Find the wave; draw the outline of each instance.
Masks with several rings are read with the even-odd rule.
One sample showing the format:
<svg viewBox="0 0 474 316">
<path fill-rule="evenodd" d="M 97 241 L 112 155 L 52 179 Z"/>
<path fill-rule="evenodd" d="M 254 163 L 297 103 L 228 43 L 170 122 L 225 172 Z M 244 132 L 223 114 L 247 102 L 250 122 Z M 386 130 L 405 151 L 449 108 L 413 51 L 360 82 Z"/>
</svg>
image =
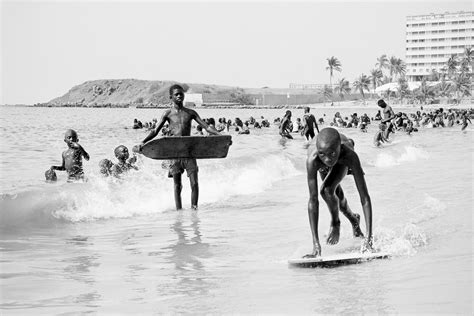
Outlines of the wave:
<svg viewBox="0 0 474 316">
<path fill-rule="evenodd" d="M 53 223 L 90 221 L 156 214 L 174 209 L 173 180 L 167 177 L 168 172 L 161 167 L 161 162 L 149 160 L 142 160 L 138 162 L 140 170 L 135 172 L 131 172 L 122 179 L 104 178 L 96 174 L 91 174 L 85 183 L 69 183 L 58 185 L 46 185 L 38 189 L 20 193 L 3 195 L 0 200 L 0 227 L 5 227 L 31 225 L 49 225 Z M 283 153 L 245 159 L 198 161 L 200 190 L 199 205 L 203 206 L 227 199 L 233 196 L 253 194 L 266 190 L 278 181 L 299 174 L 294 162 Z M 189 183 L 185 173 L 183 177 L 183 186 L 182 197 L 185 208 L 190 197 Z"/>
<path fill-rule="evenodd" d="M 405 163 L 410 162 L 414 162 L 423 159 L 428 159 L 430 154 L 421 148 L 412 146 L 404 146 L 402 152 L 393 151 L 380 153 L 376 156 L 375 160 L 371 162 L 369 160 L 368 164 L 376 167 L 383 168 L 391 167 L 399 165 Z"/>
<path fill-rule="evenodd" d="M 408 210 L 407 215 L 407 221 L 400 226 L 393 228 L 389 228 L 377 225 L 381 228 L 375 230 L 375 245 L 378 250 L 390 253 L 395 256 L 408 255 L 412 255 L 416 254 L 418 249 L 427 245 L 429 240 L 428 235 L 421 226 L 424 223 L 438 217 L 443 214 L 447 206 L 439 200 L 426 194 L 421 204 Z"/>
</svg>

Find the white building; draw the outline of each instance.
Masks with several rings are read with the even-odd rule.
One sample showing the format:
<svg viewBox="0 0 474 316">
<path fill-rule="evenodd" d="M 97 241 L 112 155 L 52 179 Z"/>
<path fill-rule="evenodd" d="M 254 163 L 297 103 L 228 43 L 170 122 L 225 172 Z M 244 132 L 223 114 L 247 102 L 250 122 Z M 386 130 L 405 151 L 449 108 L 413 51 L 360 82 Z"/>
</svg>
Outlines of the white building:
<svg viewBox="0 0 474 316">
<path fill-rule="evenodd" d="M 409 81 L 420 81 L 422 77 L 430 74 L 433 69 L 439 71 L 446 66 L 446 62 L 452 54 L 462 54 L 466 47 L 474 47 L 474 12 L 462 12 L 409 16 L 408 15 L 406 25 L 406 75 Z"/>
</svg>

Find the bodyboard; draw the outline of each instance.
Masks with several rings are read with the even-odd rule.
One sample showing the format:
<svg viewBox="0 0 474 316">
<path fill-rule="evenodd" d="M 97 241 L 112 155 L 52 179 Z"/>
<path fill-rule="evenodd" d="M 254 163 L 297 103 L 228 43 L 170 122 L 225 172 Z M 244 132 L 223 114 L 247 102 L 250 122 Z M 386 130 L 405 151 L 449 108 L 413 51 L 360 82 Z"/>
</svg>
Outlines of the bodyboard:
<svg viewBox="0 0 474 316">
<path fill-rule="evenodd" d="M 165 137 L 150 141 L 142 146 L 141 153 L 147 157 L 153 159 L 171 159 L 194 158 L 198 159 L 221 158 L 225 158 L 228 153 L 229 147 L 232 143 L 230 135 L 213 135 L 211 136 L 175 136 Z"/>
<path fill-rule="evenodd" d="M 389 253 L 383 252 L 376 252 L 372 253 L 351 253 L 337 254 L 312 258 L 297 258 L 289 259 L 288 262 L 290 265 L 302 267 L 332 267 L 342 265 L 352 264 L 356 264 L 377 259 L 385 259 L 390 257 Z"/>
</svg>

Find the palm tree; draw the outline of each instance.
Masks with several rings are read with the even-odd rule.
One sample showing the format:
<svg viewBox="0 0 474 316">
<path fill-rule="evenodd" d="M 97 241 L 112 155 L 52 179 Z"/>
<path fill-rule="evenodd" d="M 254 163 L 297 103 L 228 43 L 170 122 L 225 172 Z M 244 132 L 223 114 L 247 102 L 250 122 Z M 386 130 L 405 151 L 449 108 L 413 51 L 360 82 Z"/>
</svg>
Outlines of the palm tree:
<svg viewBox="0 0 474 316">
<path fill-rule="evenodd" d="M 349 81 L 344 78 L 343 78 L 339 80 L 336 87 L 335 88 L 335 92 L 337 93 L 341 100 L 343 100 L 345 94 L 349 94 L 351 90 L 350 86 Z"/>
<path fill-rule="evenodd" d="M 426 104 L 426 100 L 431 98 L 431 99 L 435 97 L 435 91 L 433 87 L 428 86 L 426 78 L 423 78 L 421 82 L 421 83 L 420 87 L 415 90 L 414 92 L 418 99 L 419 99 L 424 103 Z"/>
<path fill-rule="evenodd" d="M 400 97 L 400 105 L 402 102 L 404 97 L 410 94 L 410 93 L 407 81 L 405 77 L 400 77 L 398 80 L 398 93 Z"/>
<path fill-rule="evenodd" d="M 323 90 L 323 94 L 325 102 L 327 100 L 331 100 L 333 94 L 332 87 L 327 86 L 329 85 L 324 85 Z"/>
<path fill-rule="evenodd" d="M 405 75 L 406 71 L 406 66 L 405 62 L 401 59 L 394 56 L 392 56 L 389 61 L 390 77 L 391 81 L 393 81 L 393 78 L 397 76 L 401 77 Z"/>
<path fill-rule="evenodd" d="M 457 71 L 457 67 L 459 64 L 459 62 L 456 54 L 452 54 L 450 58 L 447 60 L 446 64 L 447 68 L 448 76 L 452 77 L 456 72 Z"/>
<path fill-rule="evenodd" d="M 461 103 L 460 102 L 464 96 L 469 96 L 471 95 L 470 91 L 471 85 L 470 75 L 469 74 L 461 73 L 457 73 L 452 79 L 451 87 L 451 91 L 455 93 L 457 103 Z"/>
<path fill-rule="evenodd" d="M 373 92 L 375 95 L 375 91 L 378 85 L 382 84 L 382 79 L 383 75 L 382 70 L 378 69 L 372 69 L 371 71 L 370 80 L 373 87 Z"/>
<path fill-rule="evenodd" d="M 377 58 L 377 63 L 374 65 L 378 68 L 377 69 L 383 72 L 384 69 L 389 69 L 389 61 L 386 54 L 384 54 Z"/>
<path fill-rule="evenodd" d="M 441 77 L 441 75 L 436 69 L 432 69 L 430 75 L 428 77 L 430 82 L 431 81 L 439 81 Z M 423 82 L 423 79 L 422 80 Z"/>
<path fill-rule="evenodd" d="M 330 86 L 332 90 L 332 82 L 333 72 L 336 71 L 341 72 L 342 70 L 342 66 L 340 62 L 336 57 L 332 56 L 333 57 L 327 58 L 328 64 L 328 65 L 325 70 L 329 70 L 330 74 Z"/>
<path fill-rule="evenodd" d="M 451 89 L 451 85 L 450 83 L 446 81 L 445 76 L 442 76 L 441 79 L 440 83 L 436 84 L 434 92 L 435 92 L 437 96 L 442 97 L 450 97 Z"/>
<path fill-rule="evenodd" d="M 361 93 L 363 97 L 364 103 L 365 105 L 365 97 L 364 90 L 369 91 L 370 80 L 367 75 L 363 74 L 361 74 L 359 78 L 355 79 L 357 80 L 353 82 L 353 86 L 355 90 Z"/>
<path fill-rule="evenodd" d="M 461 60 L 461 71 L 464 72 L 468 72 L 473 69 L 474 52 L 472 48 L 470 47 L 466 47 L 465 50 Z"/>
</svg>

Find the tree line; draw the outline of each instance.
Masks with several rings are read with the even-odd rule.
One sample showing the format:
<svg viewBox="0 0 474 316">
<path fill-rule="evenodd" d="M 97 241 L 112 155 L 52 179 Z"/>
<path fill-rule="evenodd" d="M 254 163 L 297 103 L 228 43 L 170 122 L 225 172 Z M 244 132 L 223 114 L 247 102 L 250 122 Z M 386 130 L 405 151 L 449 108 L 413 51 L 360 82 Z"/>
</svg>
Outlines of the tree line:
<svg viewBox="0 0 474 316">
<path fill-rule="evenodd" d="M 329 71 L 329 80 L 330 84 L 324 87 L 323 93 L 326 98 L 331 99 L 335 94 L 342 99 L 348 94 L 354 91 L 361 94 L 365 104 L 366 93 L 374 92 L 380 86 L 389 83 L 395 83 L 396 85 L 392 92 L 389 88 L 382 95 L 387 98 L 398 98 L 401 104 L 404 99 L 413 102 L 416 100 L 421 103 L 426 103 L 437 98 L 447 98 L 449 103 L 460 103 L 463 98 L 471 96 L 472 84 L 471 78 L 473 67 L 473 48 L 467 47 L 462 54 L 452 54 L 440 70 L 440 72 L 433 68 L 429 76 L 423 76 L 419 87 L 411 91 L 406 77 L 406 63 L 401 59 L 394 56 L 389 58 L 386 54 L 379 56 L 374 66 L 369 75 L 363 73 L 359 76 L 351 83 L 345 78 L 339 79 L 333 86 L 333 77 L 335 72 L 342 72 L 342 64 L 338 58 L 334 56 L 327 58 L 327 63 L 326 70 Z"/>
</svg>

